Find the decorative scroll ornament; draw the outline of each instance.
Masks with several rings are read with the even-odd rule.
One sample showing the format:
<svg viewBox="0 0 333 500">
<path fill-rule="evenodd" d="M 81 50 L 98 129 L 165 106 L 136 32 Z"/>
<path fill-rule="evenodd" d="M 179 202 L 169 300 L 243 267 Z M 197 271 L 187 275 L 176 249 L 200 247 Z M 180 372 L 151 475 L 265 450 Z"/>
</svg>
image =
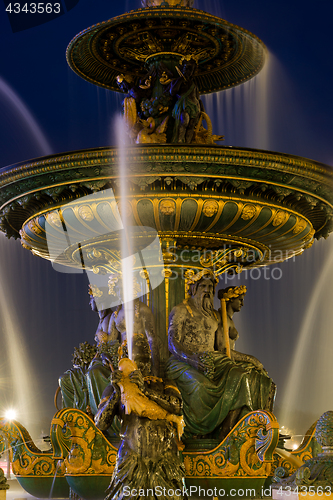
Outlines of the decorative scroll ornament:
<svg viewBox="0 0 333 500">
<path fill-rule="evenodd" d="M 112 475 L 116 460 L 117 453 L 117 449 L 110 444 L 105 437 L 102 432 L 97 429 L 92 419 L 86 414 L 79 410 L 68 408 L 64 408 L 57 413 L 53 419 L 51 425 L 51 439 L 55 449 L 55 456 L 64 459 L 64 463 L 67 475 L 90 474 L 88 475 L 105 474 Z M 68 442 L 64 442 L 63 437 L 63 429 L 70 429 L 70 447 L 68 450 Z"/>
<path fill-rule="evenodd" d="M 5 436 L 9 446 L 10 459 L 12 463 L 12 469 L 14 474 L 23 477 L 46 477 L 53 478 L 57 468 L 57 477 L 63 476 L 65 471 L 63 466 L 57 466 L 57 460 L 55 460 L 51 452 L 49 453 L 39 450 L 35 445 L 26 429 L 20 424 L 14 421 L 0 420 L 0 433 Z"/>
<path fill-rule="evenodd" d="M 331 493 L 333 486 L 333 411 L 328 411 L 321 416 L 318 421 L 316 426 L 315 437 L 317 441 L 322 448 L 322 452 L 316 456 L 305 461 L 303 465 L 296 470 L 291 476 L 284 479 L 275 478 L 276 482 L 273 488 L 280 490 L 292 491 L 299 488 L 300 493 L 314 491 L 319 495 L 325 491 Z"/>
<path fill-rule="evenodd" d="M 270 471 L 273 454 L 277 444 L 279 435 L 278 424 L 274 416 L 270 412 L 262 411 L 258 411 L 250 413 L 240 421 L 238 423 L 224 441 L 216 448 L 210 452 L 201 453 L 183 452 L 184 462 L 186 470 L 186 477 L 191 478 L 198 478 L 231 477 L 235 478 L 240 477 L 257 477 L 269 475 Z"/>
</svg>

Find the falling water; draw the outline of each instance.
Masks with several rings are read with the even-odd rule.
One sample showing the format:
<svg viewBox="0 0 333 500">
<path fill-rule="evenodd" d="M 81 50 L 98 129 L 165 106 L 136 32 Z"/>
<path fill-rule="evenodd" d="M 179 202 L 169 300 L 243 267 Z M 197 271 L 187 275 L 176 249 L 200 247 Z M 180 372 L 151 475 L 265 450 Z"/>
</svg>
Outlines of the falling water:
<svg viewBox="0 0 333 500">
<path fill-rule="evenodd" d="M 123 234 L 121 243 L 122 265 L 122 276 L 123 304 L 125 316 L 126 334 L 129 358 L 132 359 L 132 343 L 133 333 L 134 312 L 133 273 L 133 262 L 132 257 L 133 253 L 131 229 L 128 224 L 127 212 L 128 208 L 128 184 L 128 170 L 126 162 L 126 134 L 124 120 L 119 116 L 116 121 L 117 139 L 119 158 L 120 182 L 120 208 L 123 227 Z"/>
<path fill-rule="evenodd" d="M 24 136 L 29 137 L 29 147 L 31 144 L 31 138 L 36 148 L 35 155 L 41 156 L 42 155 L 49 155 L 53 153 L 52 149 L 45 136 L 32 114 L 16 92 L 0 77 L 0 101 L 1 107 L 9 106 L 10 110 L 9 118 L 6 122 L 6 127 L 13 116 L 17 115 L 17 120 L 15 123 L 15 131 L 17 134 L 17 125 L 24 126 L 24 135 L 20 133 L 19 143 L 21 146 Z"/>
<path fill-rule="evenodd" d="M 324 412 L 332 409 L 332 393 L 331 382 L 333 378 L 333 367 L 332 363 L 333 355 L 332 320 L 333 320 L 331 299 L 333 295 L 333 238 L 325 244 L 330 246 L 330 254 L 326 261 L 320 263 L 322 267 L 312 291 L 309 303 L 304 306 L 304 318 L 300 328 L 297 345 L 292 362 L 287 374 L 287 385 L 283 395 L 281 416 L 280 420 L 289 427 L 296 428 L 299 412 L 310 413 L 313 420 L 306 425 L 310 426 Z"/>
<path fill-rule="evenodd" d="M 0 306 L 2 338 L 4 343 L 4 350 L 8 356 L 2 358 L 7 359 L 9 364 L 10 378 L 7 375 L 5 381 L 1 379 L 2 390 L 1 413 L 4 414 L 7 404 L 16 410 L 18 415 L 16 418 L 26 426 L 33 422 L 33 418 L 36 412 L 36 409 L 40 407 L 36 398 L 38 393 L 37 389 L 38 385 L 34 383 L 33 371 L 28 356 L 23 334 L 18 319 L 18 310 L 13 305 L 10 291 L 11 288 L 5 278 L 4 270 L 0 260 L 0 271 L 1 275 L 0 290 Z M 4 397 L 5 391 L 12 396 Z M 10 380 L 10 388 L 8 385 L 6 380 Z"/>
<path fill-rule="evenodd" d="M 58 471 L 62 464 L 62 462 L 63 461 L 59 460 L 57 462 L 56 468 L 53 479 L 49 495 L 49 499 L 53 498 L 53 493 L 56 479 Z"/>
<path fill-rule="evenodd" d="M 270 149 L 269 93 L 268 92 L 270 78 L 271 80 L 273 58 L 266 52 L 266 61 L 263 69 L 256 77 L 245 83 L 236 87 L 220 92 L 202 96 L 202 98 L 206 111 L 212 120 L 214 125 L 213 132 L 225 136 L 225 141 L 222 145 L 229 145 L 262 149 Z"/>
</svg>

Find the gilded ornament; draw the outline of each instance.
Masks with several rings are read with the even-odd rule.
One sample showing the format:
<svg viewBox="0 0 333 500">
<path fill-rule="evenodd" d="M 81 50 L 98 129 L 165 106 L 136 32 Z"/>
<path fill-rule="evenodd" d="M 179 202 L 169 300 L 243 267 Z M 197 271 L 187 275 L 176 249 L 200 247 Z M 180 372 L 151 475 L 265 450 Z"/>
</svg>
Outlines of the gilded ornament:
<svg viewBox="0 0 333 500">
<path fill-rule="evenodd" d="M 147 120 L 140 120 L 139 125 L 140 123 L 141 129 L 137 135 L 136 144 L 165 143 L 167 142 L 166 133 L 166 129 L 169 117 L 167 116 L 157 128 L 156 123 L 154 117 L 148 117 Z M 165 112 L 169 109 L 166 107 L 160 107 L 160 114 Z"/>
<path fill-rule="evenodd" d="M 229 289 L 226 293 L 223 294 L 223 299 L 227 301 L 231 300 L 245 294 L 247 290 L 247 287 L 244 285 L 240 285 L 242 286 L 237 286 Z"/>
<path fill-rule="evenodd" d="M 52 225 L 57 227 L 61 227 L 62 225 L 61 219 L 59 214 L 58 209 L 57 211 L 48 213 L 46 216 L 46 219 L 48 223 Z"/>
<path fill-rule="evenodd" d="M 214 450 L 201 454 L 183 451 L 183 458 L 187 477 L 195 478 L 206 477 L 204 478 L 225 477 L 255 477 L 269 475 L 271 465 L 269 462 L 277 444 L 279 432 L 277 423 L 274 416 L 268 412 L 258 411 L 249 414 L 246 418 L 241 420 L 225 440 Z M 264 439 L 264 450 L 259 449 Z M 257 437 L 262 435 L 262 439 Z"/>
<path fill-rule="evenodd" d="M 149 280 L 149 272 L 145 269 L 141 269 L 139 273 L 141 278 L 148 280 Z"/>
<path fill-rule="evenodd" d="M 153 7 L 158 7 L 167 3 L 170 8 L 178 6 L 185 7 L 193 7 L 194 0 L 167 0 L 167 2 L 164 0 L 141 0 L 142 7 L 146 8 Z"/>
<path fill-rule="evenodd" d="M 21 238 L 21 244 L 24 249 L 31 250 L 31 247 L 25 244 L 23 240 Z"/>
<path fill-rule="evenodd" d="M 211 217 L 215 215 L 217 213 L 218 209 L 219 206 L 217 201 L 215 200 L 207 200 L 209 201 L 205 201 L 203 207 L 203 212 L 206 217 Z"/>
<path fill-rule="evenodd" d="M 253 205 L 247 204 L 249 205 L 245 205 L 242 211 L 241 218 L 244 220 L 249 220 L 253 218 L 256 213 L 256 207 Z"/>
<path fill-rule="evenodd" d="M 116 295 L 115 288 L 119 280 L 119 277 L 121 277 L 117 274 L 111 274 L 109 277 L 108 283 L 109 295 L 115 296 Z"/>
<path fill-rule="evenodd" d="M 32 233 L 39 234 L 40 234 L 44 231 L 43 230 L 39 225 L 36 219 L 31 219 L 33 220 L 29 221 L 28 226 Z"/>
<path fill-rule="evenodd" d="M 161 270 L 161 273 L 164 278 L 169 278 L 171 277 L 173 273 L 172 270 L 168 269 L 169 268 L 165 268 Z"/>
<path fill-rule="evenodd" d="M 130 217 L 132 213 L 132 208 L 131 203 L 127 201 L 127 202 L 122 201 L 117 203 L 120 215 L 125 217 L 126 218 Z"/>
<path fill-rule="evenodd" d="M 273 219 L 272 224 L 275 227 L 281 225 L 285 223 L 289 217 L 289 213 L 288 215 L 286 212 L 279 210 L 278 210 L 275 215 Z"/>
<path fill-rule="evenodd" d="M 185 272 L 184 277 L 185 275 L 185 290 L 186 294 L 188 294 L 190 286 L 203 278 L 209 278 L 209 277 L 213 278 L 216 284 L 217 284 L 219 280 L 211 269 L 204 269 L 196 273 L 191 269 L 190 269 Z"/>
<path fill-rule="evenodd" d="M 176 206 L 174 201 L 169 199 L 164 199 L 163 201 L 162 199 L 159 205 L 159 211 L 164 215 L 166 215 L 171 216 L 175 211 Z"/>
<path fill-rule="evenodd" d="M 307 222 L 305 220 L 301 219 L 300 221 L 299 219 L 295 226 L 293 230 L 294 235 L 295 234 L 298 234 L 304 230 L 307 226 Z"/>
<path fill-rule="evenodd" d="M 57 227 L 61 227 L 62 226 L 62 222 L 58 211 L 54 211 L 54 212 L 49 213 L 46 215 L 46 219 L 48 223 Z"/>
<path fill-rule="evenodd" d="M 103 291 L 99 289 L 96 285 L 89 285 L 88 293 L 94 297 L 101 298 L 99 297 L 103 296 Z"/>
<path fill-rule="evenodd" d="M 83 205 L 79 207 L 78 211 L 79 215 L 83 220 L 87 221 L 91 221 L 94 219 L 94 215 L 92 209 L 87 205 Z"/>
</svg>

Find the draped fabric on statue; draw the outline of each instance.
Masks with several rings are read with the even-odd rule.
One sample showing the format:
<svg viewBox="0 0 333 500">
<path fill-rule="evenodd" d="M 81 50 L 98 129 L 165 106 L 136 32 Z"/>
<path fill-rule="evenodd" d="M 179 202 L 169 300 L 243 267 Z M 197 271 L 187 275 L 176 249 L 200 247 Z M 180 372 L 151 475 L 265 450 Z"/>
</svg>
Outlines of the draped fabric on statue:
<svg viewBox="0 0 333 500">
<path fill-rule="evenodd" d="M 213 380 L 209 379 L 201 372 L 184 362 L 178 360 L 173 356 L 168 360 L 166 368 L 166 377 L 175 381 L 182 395 L 184 419 L 186 424 L 185 431 L 186 435 L 205 435 L 214 431 L 223 421 L 230 410 L 242 409 L 241 417 L 251 411 L 259 409 L 266 409 L 272 381 L 265 372 L 256 368 L 253 364 L 241 361 L 235 362 L 226 356 L 216 352 L 213 353 L 215 370 Z"/>
<path fill-rule="evenodd" d="M 61 389 L 62 396 L 63 402 L 63 407 L 77 408 L 85 412 L 89 402 L 88 395 L 87 385 L 84 370 L 80 367 L 76 367 L 66 371 L 64 375 L 59 378 L 59 385 Z"/>
<path fill-rule="evenodd" d="M 110 383 L 111 369 L 102 362 L 101 358 L 97 357 L 91 362 L 88 370 L 86 374 L 87 387 L 90 407 L 94 416 L 97 413 L 98 407 L 102 398 L 103 393 L 106 388 Z M 120 425 L 119 419 L 116 415 L 110 428 L 106 431 L 111 437 L 115 437 L 119 435 Z"/>
<path fill-rule="evenodd" d="M 98 406 L 101 400 L 103 392 L 110 382 L 111 369 L 102 362 L 101 358 L 97 357 L 92 361 L 86 374 L 87 385 L 88 389 L 90 406 L 94 416 L 97 412 Z"/>
</svg>

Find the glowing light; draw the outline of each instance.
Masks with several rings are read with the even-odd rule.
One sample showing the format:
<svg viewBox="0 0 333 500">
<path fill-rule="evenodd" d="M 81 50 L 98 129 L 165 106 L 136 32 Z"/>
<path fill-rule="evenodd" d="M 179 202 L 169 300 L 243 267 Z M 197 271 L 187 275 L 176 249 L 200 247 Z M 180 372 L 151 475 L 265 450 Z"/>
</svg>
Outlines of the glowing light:
<svg viewBox="0 0 333 500">
<path fill-rule="evenodd" d="M 16 410 L 11 408 L 5 411 L 5 419 L 11 421 L 11 420 L 15 420 L 17 416 L 17 412 Z"/>
<path fill-rule="evenodd" d="M 298 446 L 295 442 L 292 447 L 293 450 L 295 450 L 299 447 Z"/>
</svg>

